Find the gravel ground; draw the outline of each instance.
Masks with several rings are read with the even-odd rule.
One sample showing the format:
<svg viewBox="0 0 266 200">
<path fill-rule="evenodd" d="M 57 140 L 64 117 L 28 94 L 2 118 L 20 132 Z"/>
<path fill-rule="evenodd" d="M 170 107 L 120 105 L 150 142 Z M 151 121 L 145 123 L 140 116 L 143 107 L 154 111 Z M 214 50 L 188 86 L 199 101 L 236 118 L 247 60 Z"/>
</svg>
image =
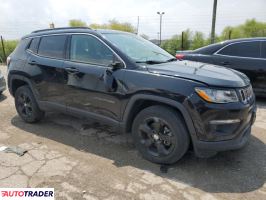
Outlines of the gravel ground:
<svg viewBox="0 0 266 200">
<path fill-rule="evenodd" d="M 85 121 L 61 114 L 49 113 L 44 120 L 37 124 L 25 124 L 18 116 L 15 110 L 13 97 L 6 90 L 0 98 L 0 146 L 4 145 L 19 146 L 29 150 L 24 156 L 20 157 L 11 153 L 0 152 L 0 187 L 55 187 L 56 199 L 123 199 L 177 199 L 200 200 L 223 199 L 247 199 L 266 200 L 266 194 L 266 103 L 266 99 L 258 99 L 258 106 L 257 119 L 252 129 L 252 136 L 248 145 L 240 150 L 220 153 L 215 157 L 207 159 L 196 158 L 192 152 L 188 152 L 179 162 L 169 168 L 167 173 L 160 172 L 160 166 L 142 159 L 134 147 L 130 138 L 123 135 L 118 135 L 109 128 L 89 121 Z M 5 73 L 5 67 L 0 65 L 0 70 Z"/>
</svg>

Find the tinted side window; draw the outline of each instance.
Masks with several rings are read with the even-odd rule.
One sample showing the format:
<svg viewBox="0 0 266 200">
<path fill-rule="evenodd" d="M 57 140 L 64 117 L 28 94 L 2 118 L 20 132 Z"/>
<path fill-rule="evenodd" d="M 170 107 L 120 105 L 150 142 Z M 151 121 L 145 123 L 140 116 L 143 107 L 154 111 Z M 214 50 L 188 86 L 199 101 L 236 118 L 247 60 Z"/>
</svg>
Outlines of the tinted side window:
<svg viewBox="0 0 266 200">
<path fill-rule="evenodd" d="M 66 39 L 67 36 L 44 36 L 46 37 L 42 37 L 40 43 L 39 47 L 38 52 L 39 55 L 51 57 L 56 58 L 64 58 L 64 51 L 65 47 Z"/>
<path fill-rule="evenodd" d="M 29 44 L 30 40 L 31 39 L 25 38 L 27 39 L 22 39 L 16 47 L 15 50 L 14 50 L 12 55 L 15 57 L 22 59 L 26 59 L 27 57 L 26 50 Z"/>
<path fill-rule="evenodd" d="M 226 47 L 217 53 L 219 54 L 233 56 L 248 57 L 259 58 L 260 56 L 260 42 L 258 41 L 254 42 L 245 42 L 233 44 Z"/>
<path fill-rule="evenodd" d="M 109 48 L 96 38 L 92 36 L 84 35 L 72 35 L 71 41 L 70 56 L 70 60 L 75 61 L 90 63 L 94 64 L 107 65 L 113 62 L 113 53 Z"/>
<path fill-rule="evenodd" d="M 37 38 L 33 38 L 28 49 L 33 52 L 36 53 L 37 53 L 38 46 L 40 38 L 39 37 Z"/>
</svg>

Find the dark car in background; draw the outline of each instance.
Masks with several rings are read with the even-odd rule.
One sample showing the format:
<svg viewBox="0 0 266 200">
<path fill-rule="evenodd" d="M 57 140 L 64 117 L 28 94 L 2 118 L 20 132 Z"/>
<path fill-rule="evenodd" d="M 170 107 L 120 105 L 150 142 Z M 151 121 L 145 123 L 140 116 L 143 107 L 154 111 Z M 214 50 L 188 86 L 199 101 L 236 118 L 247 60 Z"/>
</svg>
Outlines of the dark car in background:
<svg viewBox="0 0 266 200">
<path fill-rule="evenodd" d="M 178 61 L 171 55 L 156 45 L 134 34 L 119 31 L 103 30 L 92 30 L 88 28 L 59 28 L 46 30 L 36 31 L 29 35 L 23 37 L 15 51 L 10 56 L 8 66 L 8 89 L 15 99 L 15 105 L 18 113 L 23 120 L 29 123 L 37 122 L 43 118 L 46 111 L 57 111 L 73 115 L 97 120 L 117 127 L 119 131 L 132 133 L 137 148 L 145 158 L 153 162 L 168 164 L 173 163 L 180 159 L 191 145 L 198 156 L 212 155 L 219 151 L 240 148 L 246 144 L 249 138 L 256 114 L 256 107 L 255 100 L 249 79 L 241 73 L 223 67 L 190 61 Z"/>
<path fill-rule="evenodd" d="M 266 38 L 254 38 L 240 39 L 230 40 L 218 43 L 203 47 L 193 51 L 176 51 L 176 58 L 184 60 L 189 60 L 207 63 L 218 65 L 220 65 L 240 71 L 247 75 L 251 81 L 255 94 L 259 96 L 266 96 Z"/>
<path fill-rule="evenodd" d="M 6 83 L 3 75 L 0 69 L 0 96 L 6 88 Z"/>
</svg>

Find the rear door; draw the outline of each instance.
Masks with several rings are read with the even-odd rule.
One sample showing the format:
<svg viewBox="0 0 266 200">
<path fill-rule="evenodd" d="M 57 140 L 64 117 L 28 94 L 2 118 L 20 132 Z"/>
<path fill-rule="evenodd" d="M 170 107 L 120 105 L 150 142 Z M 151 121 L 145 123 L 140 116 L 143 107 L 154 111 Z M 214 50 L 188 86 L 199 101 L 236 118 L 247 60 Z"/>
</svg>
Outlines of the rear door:
<svg viewBox="0 0 266 200">
<path fill-rule="evenodd" d="M 28 50 L 29 54 L 26 70 L 28 70 L 30 75 L 32 73 L 32 79 L 36 87 L 35 87 L 37 91 L 39 100 L 46 106 L 56 107 L 60 108 L 65 109 L 65 86 L 67 82 L 66 77 L 67 79 L 66 72 L 63 67 L 65 56 L 65 50 L 67 39 L 67 35 L 53 35 L 49 36 L 46 36 L 34 38 L 31 42 Z"/>
<path fill-rule="evenodd" d="M 235 69 L 244 73 L 250 78 L 253 84 L 257 84 L 257 82 L 259 82 L 261 76 L 264 76 L 265 70 L 265 62 L 261 57 L 261 48 L 262 42 L 260 41 L 246 41 L 244 42 L 237 42 L 226 46 L 213 55 L 213 60 L 215 64 Z"/>
</svg>

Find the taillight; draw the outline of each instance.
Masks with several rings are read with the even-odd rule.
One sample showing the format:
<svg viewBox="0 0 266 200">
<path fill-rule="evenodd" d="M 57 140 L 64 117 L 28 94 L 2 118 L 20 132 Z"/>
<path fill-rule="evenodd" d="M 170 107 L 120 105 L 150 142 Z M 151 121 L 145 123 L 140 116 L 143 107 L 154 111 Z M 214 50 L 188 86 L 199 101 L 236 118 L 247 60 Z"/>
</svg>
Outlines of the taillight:
<svg viewBox="0 0 266 200">
<path fill-rule="evenodd" d="M 175 56 L 178 60 L 182 60 L 185 56 L 184 54 L 176 54 L 176 56 Z"/>
<path fill-rule="evenodd" d="M 6 61 L 7 65 L 8 67 L 11 61 L 11 57 L 9 56 L 8 56 Z"/>
</svg>

